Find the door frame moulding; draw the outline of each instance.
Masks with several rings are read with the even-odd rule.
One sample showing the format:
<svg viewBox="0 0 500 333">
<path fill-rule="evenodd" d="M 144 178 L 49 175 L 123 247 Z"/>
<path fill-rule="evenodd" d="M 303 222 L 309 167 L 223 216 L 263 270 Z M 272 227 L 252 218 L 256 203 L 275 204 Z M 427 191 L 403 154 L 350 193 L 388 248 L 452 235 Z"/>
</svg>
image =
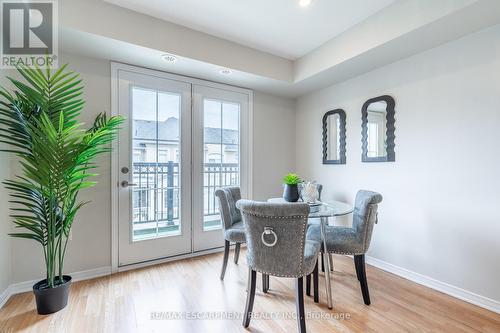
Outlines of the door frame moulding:
<svg viewBox="0 0 500 333">
<path fill-rule="evenodd" d="M 241 125 L 246 127 L 246 137 L 241 139 L 247 141 L 245 152 L 242 148 L 241 156 L 244 156 L 244 166 L 242 162 L 241 168 L 246 168 L 247 172 L 247 176 L 244 180 L 249 199 L 253 197 L 252 181 L 253 175 L 252 169 L 253 163 L 253 90 L 242 88 L 205 80 L 170 73 L 127 64 L 111 61 L 111 116 L 119 115 L 119 93 L 118 84 L 119 86 L 118 74 L 120 70 L 172 80 L 180 81 L 192 84 L 230 91 L 248 95 L 248 112 L 247 123 Z M 169 261 L 187 258 L 215 252 L 219 251 L 223 247 L 197 252 L 193 252 L 183 255 L 179 255 L 120 267 L 118 249 L 119 239 L 118 235 L 119 227 L 119 215 L 118 198 L 119 178 L 118 141 L 114 140 L 112 144 L 111 163 L 111 179 L 110 183 L 111 189 L 111 273 L 116 273 L 123 270 L 147 266 Z M 193 219 L 191 223 L 193 226 Z"/>
</svg>

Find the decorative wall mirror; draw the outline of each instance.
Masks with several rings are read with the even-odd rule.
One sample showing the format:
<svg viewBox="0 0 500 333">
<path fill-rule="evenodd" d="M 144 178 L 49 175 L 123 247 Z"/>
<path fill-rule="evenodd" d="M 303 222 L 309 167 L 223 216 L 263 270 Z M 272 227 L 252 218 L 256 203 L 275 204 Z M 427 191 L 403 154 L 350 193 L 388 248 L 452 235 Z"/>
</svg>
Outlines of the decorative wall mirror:
<svg viewBox="0 0 500 333">
<path fill-rule="evenodd" d="M 395 108 L 395 102 L 392 97 L 386 95 L 374 98 L 365 102 L 362 108 L 362 162 L 391 162 L 395 161 L 395 154 L 394 150 L 395 144 Z"/>
<path fill-rule="evenodd" d="M 325 113 L 323 120 L 323 164 L 346 164 L 346 115 L 343 109 L 336 109 Z"/>
</svg>

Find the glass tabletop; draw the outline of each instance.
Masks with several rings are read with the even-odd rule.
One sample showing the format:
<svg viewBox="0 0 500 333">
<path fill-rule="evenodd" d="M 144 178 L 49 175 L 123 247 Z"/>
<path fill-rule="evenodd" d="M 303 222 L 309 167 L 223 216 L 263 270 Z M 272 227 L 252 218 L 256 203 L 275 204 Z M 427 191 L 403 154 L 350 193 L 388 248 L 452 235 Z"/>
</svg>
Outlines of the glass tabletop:
<svg viewBox="0 0 500 333">
<path fill-rule="evenodd" d="M 309 216 L 310 218 L 331 217 L 340 216 L 349 214 L 353 212 L 353 207 L 346 203 L 338 201 L 319 201 L 314 204 L 310 204 L 310 211 Z M 288 203 L 282 198 L 270 198 L 267 202 L 274 203 Z"/>
</svg>

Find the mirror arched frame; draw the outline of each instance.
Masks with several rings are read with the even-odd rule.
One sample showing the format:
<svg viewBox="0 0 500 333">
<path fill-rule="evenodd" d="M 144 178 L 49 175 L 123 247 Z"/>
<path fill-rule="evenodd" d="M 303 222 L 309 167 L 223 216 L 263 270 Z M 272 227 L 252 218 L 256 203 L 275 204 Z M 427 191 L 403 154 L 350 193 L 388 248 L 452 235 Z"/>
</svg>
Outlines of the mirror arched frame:
<svg viewBox="0 0 500 333">
<path fill-rule="evenodd" d="M 342 109 L 337 109 L 326 112 L 322 119 L 323 131 L 322 137 L 323 139 L 323 164 L 346 164 L 346 112 Z M 337 134 L 339 137 L 339 154 L 338 159 L 333 160 L 328 158 L 328 117 L 333 116 L 338 114 L 339 118 L 339 130 Z"/>
<path fill-rule="evenodd" d="M 395 101 L 390 95 L 384 95 L 367 100 L 363 105 L 362 110 L 362 162 L 395 162 L 395 156 Z M 372 157 L 368 156 L 368 108 L 372 103 L 385 102 L 387 106 L 386 107 L 386 155 L 382 156 Z"/>
</svg>

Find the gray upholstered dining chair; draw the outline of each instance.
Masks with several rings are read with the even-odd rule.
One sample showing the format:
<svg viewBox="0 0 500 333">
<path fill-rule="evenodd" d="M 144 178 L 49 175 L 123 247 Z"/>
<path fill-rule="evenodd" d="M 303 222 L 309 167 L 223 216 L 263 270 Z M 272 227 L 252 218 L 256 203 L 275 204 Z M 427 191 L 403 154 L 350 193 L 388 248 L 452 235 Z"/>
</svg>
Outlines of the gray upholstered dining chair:
<svg viewBox="0 0 500 333">
<path fill-rule="evenodd" d="M 234 261 L 237 265 L 239 256 L 240 248 L 241 243 L 246 243 L 244 227 L 241 217 L 241 214 L 239 210 L 236 206 L 236 202 L 241 199 L 240 187 L 227 187 L 225 188 L 219 188 L 215 190 L 215 195 L 218 200 L 219 211 L 221 216 L 225 242 L 223 263 L 220 278 L 222 281 L 224 278 L 229 256 L 230 243 L 232 242 L 236 243 L 235 249 Z"/>
<path fill-rule="evenodd" d="M 326 241 L 327 247 L 326 252 L 331 253 L 349 255 L 353 255 L 357 277 L 361 287 L 363 299 L 366 305 L 370 305 L 370 299 L 365 266 L 365 254 L 368 250 L 370 244 L 373 228 L 377 221 L 377 213 L 378 205 L 382 200 L 382 195 L 376 192 L 361 190 L 356 195 L 352 227 L 326 226 Z M 312 225 L 308 228 L 307 237 L 308 240 L 321 241 L 321 233 L 319 225 Z"/>
<path fill-rule="evenodd" d="M 321 246 L 317 241 L 306 240 L 306 233 L 309 209 L 309 205 L 302 203 L 269 203 L 244 200 L 239 200 L 236 205 L 241 211 L 247 242 L 247 263 L 249 267 L 247 298 L 243 323 L 244 328 L 249 326 L 254 303 L 257 271 L 262 273 L 267 277 L 272 276 L 290 278 L 294 278 L 296 286 L 296 301 L 297 317 L 299 332 L 306 332 L 303 291 L 303 277 L 313 272 L 316 280 L 318 276 L 317 256 Z"/>
</svg>

